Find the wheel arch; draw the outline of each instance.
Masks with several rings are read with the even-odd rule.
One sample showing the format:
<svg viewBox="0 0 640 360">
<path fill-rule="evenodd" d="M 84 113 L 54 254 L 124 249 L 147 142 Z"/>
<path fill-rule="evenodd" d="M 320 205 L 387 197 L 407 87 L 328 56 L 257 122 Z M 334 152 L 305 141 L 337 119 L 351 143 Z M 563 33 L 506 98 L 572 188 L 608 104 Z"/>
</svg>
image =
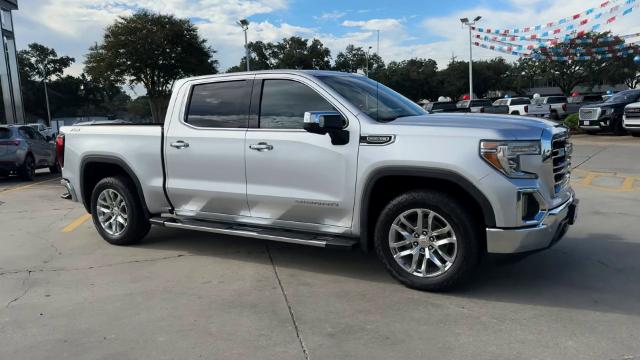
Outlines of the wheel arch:
<svg viewBox="0 0 640 360">
<path fill-rule="evenodd" d="M 460 199 L 472 201 L 472 208 L 482 218 L 478 219 L 487 227 L 496 227 L 495 213 L 491 204 L 484 194 L 470 181 L 462 175 L 454 171 L 443 169 L 429 169 L 409 167 L 386 167 L 374 171 L 367 179 L 362 191 L 359 223 L 360 227 L 360 244 L 362 249 L 366 251 L 370 249 L 373 230 L 377 219 L 384 205 L 394 197 L 404 192 L 420 189 L 432 189 L 444 191 Z M 401 181 L 403 185 L 400 189 L 388 193 L 379 201 L 372 201 L 372 194 L 377 190 L 382 188 L 389 182 L 393 182 Z"/>
<path fill-rule="evenodd" d="M 84 157 L 80 164 L 80 181 L 79 181 L 83 204 L 87 212 L 91 213 L 91 194 L 97 183 L 105 177 L 122 175 L 128 177 L 134 183 L 136 192 L 146 216 L 151 217 L 149 212 L 142 187 L 138 177 L 128 164 L 120 158 L 114 156 L 100 155 L 90 155 Z"/>
</svg>

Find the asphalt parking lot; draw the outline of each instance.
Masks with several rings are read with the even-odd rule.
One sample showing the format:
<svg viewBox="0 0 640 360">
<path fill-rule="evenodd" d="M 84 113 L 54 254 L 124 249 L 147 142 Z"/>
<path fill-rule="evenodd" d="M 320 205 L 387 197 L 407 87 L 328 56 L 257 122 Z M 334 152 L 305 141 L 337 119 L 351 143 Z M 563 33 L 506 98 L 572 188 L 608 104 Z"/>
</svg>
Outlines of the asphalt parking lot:
<svg viewBox="0 0 640 360">
<path fill-rule="evenodd" d="M 0 359 L 306 359 L 401 359 L 408 358 L 486 359 L 640 359 L 640 206 L 640 138 L 578 135 L 574 137 L 574 185 L 581 202 L 579 222 L 555 248 L 523 258 L 491 258 L 484 263 L 474 283 L 453 293 L 434 294 L 408 290 L 390 278 L 373 254 L 334 251 L 245 239 L 154 228 L 144 243 L 131 247 L 108 246 L 97 234 L 81 205 L 59 199 L 63 190 L 56 179 L 42 172 L 34 183 L 24 184 L 12 178 L 0 180 Z"/>
</svg>

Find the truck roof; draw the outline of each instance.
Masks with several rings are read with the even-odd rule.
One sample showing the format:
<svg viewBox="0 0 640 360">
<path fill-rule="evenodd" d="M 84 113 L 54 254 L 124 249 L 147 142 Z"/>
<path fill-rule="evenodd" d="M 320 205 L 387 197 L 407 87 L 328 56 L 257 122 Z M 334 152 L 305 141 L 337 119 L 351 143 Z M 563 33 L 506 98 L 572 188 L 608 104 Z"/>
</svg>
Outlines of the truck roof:
<svg viewBox="0 0 640 360">
<path fill-rule="evenodd" d="M 179 80 L 183 82 L 187 81 L 203 79 L 217 78 L 221 78 L 233 76 L 265 74 L 295 74 L 299 75 L 316 77 L 319 76 L 364 76 L 359 74 L 336 71 L 324 70 L 306 70 L 284 69 L 279 69 L 275 70 L 264 70 L 245 72 L 239 72 L 218 74 L 206 75 L 186 78 Z"/>
</svg>

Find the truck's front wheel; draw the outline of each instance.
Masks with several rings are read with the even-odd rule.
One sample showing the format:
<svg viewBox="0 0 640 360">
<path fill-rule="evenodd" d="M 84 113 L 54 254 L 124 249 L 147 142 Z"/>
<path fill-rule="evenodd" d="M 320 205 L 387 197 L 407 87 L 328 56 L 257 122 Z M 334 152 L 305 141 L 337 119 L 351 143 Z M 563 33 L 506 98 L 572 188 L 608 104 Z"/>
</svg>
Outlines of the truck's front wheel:
<svg viewBox="0 0 640 360">
<path fill-rule="evenodd" d="M 118 176 L 105 178 L 98 182 L 92 193 L 91 202 L 92 216 L 95 227 L 103 238 L 108 242 L 115 245 L 128 245 L 137 242 L 145 237 L 151 227 L 138 196 L 137 196 L 130 190 L 135 188 L 132 182 L 127 178 Z"/>
<path fill-rule="evenodd" d="M 449 289 L 463 282 L 471 275 L 479 260 L 480 240 L 476 223 L 473 217 L 458 200 L 444 193 L 435 191 L 417 191 L 404 194 L 394 199 L 384 208 L 377 222 L 375 234 L 375 244 L 376 252 L 391 274 L 402 283 L 411 288 L 430 291 L 440 291 Z"/>
</svg>

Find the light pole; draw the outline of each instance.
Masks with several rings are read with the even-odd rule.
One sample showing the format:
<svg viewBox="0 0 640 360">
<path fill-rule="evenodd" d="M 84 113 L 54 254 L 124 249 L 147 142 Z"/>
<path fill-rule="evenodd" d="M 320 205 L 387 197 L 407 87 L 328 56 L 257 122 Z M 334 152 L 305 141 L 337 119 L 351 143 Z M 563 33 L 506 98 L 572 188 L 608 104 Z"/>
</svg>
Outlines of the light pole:
<svg viewBox="0 0 640 360">
<path fill-rule="evenodd" d="M 47 82 L 48 76 L 47 69 L 47 65 L 46 60 L 45 62 L 42 66 L 42 74 L 45 96 L 46 105 L 47 111 L 48 121 L 47 126 L 51 126 L 51 120 L 52 122 L 50 107 L 50 103 L 48 93 L 48 89 Z"/>
<path fill-rule="evenodd" d="M 369 46 L 366 53 L 366 69 L 365 73 L 368 78 L 369 76 L 369 60 L 370 52 L 372 48 L 372 46 Z"/>
<path fill-rule="evenodd" d="M 473 64 L 472 66 L 473 58 L 473 52 L 472 31 L 472 27 L 475 26 L 478 21 L 483 17 L 477 15 L 472 22 L 467 18 L 460 19 L 463 26 L 467 26 L 469 30 L 469 97 L 472 101 L 474 97 L 473 92 Z"/>
<path fill-rule="evenodd" d="M 242 19 L 238 21 L 237 22 L 237 23 L 242 29 L 244 33 L 245 42 L 246 64 L 246 70 L 250 72 L 250 60 L 248 44 L 248 40 L 247 33 L 249 25 L 249 21 L 246 19 Z"/>
</svg>

